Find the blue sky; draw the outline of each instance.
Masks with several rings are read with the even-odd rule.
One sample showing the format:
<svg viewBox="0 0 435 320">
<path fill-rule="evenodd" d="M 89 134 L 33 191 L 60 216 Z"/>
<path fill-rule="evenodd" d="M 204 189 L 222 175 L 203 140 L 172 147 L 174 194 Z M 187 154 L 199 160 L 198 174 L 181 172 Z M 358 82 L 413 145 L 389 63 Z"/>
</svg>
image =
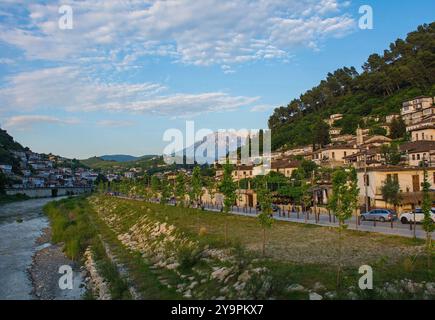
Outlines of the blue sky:
<svg viewBox="0 0 435 320">
<path fill-rule="evenodd" d="M 0 126 L 6 129 L 21 143 L 38 152 L 51 152 L 69 157 L 84 158 L 95 155 L 120 153 L 138 155 L 162 152 L 167 143 L 162 140 L 164 131 L 171 128 L 184 129 L 186 120 L 194 120 L 196 129 L 207 128 L 213 130 L 229 128 L 266 128 L 268 118 L 274 107 L 285 104 L 319 82 L 329 72 L 343 66 L 360 67 L 371 52 L 382 53 L 389 43 L 415 29 L 418 25 L 434 21 L 435 4 L 433 0 L 370 1 L 312 0 L 241 0 L 235 1 L 213 0 L 131 0 L 33 1 L 1 0 L 0 8 Z M 362 30 L 358 28 L 360 5 L 371 5 L 374 15 L 374 30 Z M 70 31 L 59 28 L 59 6 L 67 4 L 73 9 L 73 27 Z"/>
</svg>

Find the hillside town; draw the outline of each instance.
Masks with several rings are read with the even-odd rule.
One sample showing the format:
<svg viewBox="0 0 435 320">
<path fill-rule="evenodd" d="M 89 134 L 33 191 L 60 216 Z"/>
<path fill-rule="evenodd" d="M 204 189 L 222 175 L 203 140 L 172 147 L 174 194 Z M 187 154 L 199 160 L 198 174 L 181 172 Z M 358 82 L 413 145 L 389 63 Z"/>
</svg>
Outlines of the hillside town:
<svg viewBox="0 0 435 320">
<path fill-rule="evenodd" d="M 301 166 L 310 167 L 308 174 L 304 179 L 309 186 L 311 199 L 307 207 L 317 206 L 326 208 L 332 192 L 331 174 L 336 167 L 353 167 L 357 170 L 360 212 L 364 212 L 374 208 L 395 208 L 399 214 L 422 205 L 422 185 L 424 178 L 424 169 L 428 172 L 431 191 L 435 189 L 435 111 L 434 98 L 422 96 L 403 102 L 400 114 L 392 114 L 385 117 L 365 117 L 363 121 L 370 121 L 383 130 L 384 134 L 358 127 L 355 134 L 341 134 L 341 128 L 335 125 L 344 115 L 334 114 L 324 121 L 329 127 L 330 142 L 322 146 L 307 145 L 273 152 L 270 167 L 264 170 L 263 165 L 243 164 L 235 158 L 229 160 L 233 165 L 232 178 L 238 184 L 237 197 L 234 204 L 240 207 L 256 207 L 258 203 L 256 193 L 249 183 L 261 175 L 274 175 L 283 184 L 296 185 L 302 181 L 298 176 L 301 170 Z M 301 205 L 296 196 L 282 192 L 275 186 L 272 190 L 275 204 L 285 208 Z M 391 203 L 382 190 L 387 181 L 398 182 L 399 194 L 397 203 Z M 210 188 L 204 188 L 202 202 L 222 205 L 224 197 L 217 189 L 211 194 Z M 176 186 L 177 171 L 168 170 L 155 176 L 159 179 L 168 181 Z M 224 160 L 214 163 L 215 181 L 222 181 Z M 401 126 L 403 138 L 395 138 L 391 132 Z M 178 173 L 183 174 L 188 180 L 191 175 L 191 170 L 179 169 Z M 435 194 L 430 197 L 435 201 Z"/>
<path fill-rule="evenodd" d="M 87 187 L 92 186 L 98 177 L 98 173 L 91 169 L 80 166 L 77 160 L 72 160 L 50 154 L 40 154 L 32 151 L 26 148 L 21 150 L 9 150 L 13 162 L 0 163 L 0 172 L 3 173 L 7 180 L 6 187 L 10 189 L 20 189 L 43 188 L 63 187 L 67 188 L 78 187 Z M 3 135 L 7 133 L 2 130 Z"/>
</svg>

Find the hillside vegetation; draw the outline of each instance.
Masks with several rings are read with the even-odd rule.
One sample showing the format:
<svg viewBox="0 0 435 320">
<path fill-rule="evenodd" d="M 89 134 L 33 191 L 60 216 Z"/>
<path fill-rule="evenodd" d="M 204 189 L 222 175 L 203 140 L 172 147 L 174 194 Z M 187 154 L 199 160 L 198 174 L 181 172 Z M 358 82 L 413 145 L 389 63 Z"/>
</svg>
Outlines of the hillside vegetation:
<svg viewBox="0 0 435 320">
<path fill-rule="evenodd" d="M 13 137 L 8 134 L 7 131 L 0 129 L 0 164 L 8 164 L 13 165 L 14 169 L 18 167 L 18 161 L 11 152 L 14 151 L 24 151 L 25 149 L 22 145 L 15 141 L 14 141 Z"/>
<path fill-rule="evenodd" d="M 398 39 L 382 54 L 373 54 L 369 56 L 360 73 L 353 67 L 343 67 L 331 73 L 318 85 L 302 94 L 299 98 L 293 100 L 287 105 L 275 109 L 268 122 L 269 126 L 272 131 L 272 148 L 276 150 L 282 147 L 289 148 L 294 146 L 312 144 L 315 139 L 315 129 L 320 121 L 335 113 L 341 113 L 345 116 L 337 125 L 343 128 L 342 133 L 354 133 L 358 125 L 364 128 L 370 125 L 362 121 L 361 116 L 383 116 L 399 112 L 403 101 L 422 95 L 435 96 L 435 22 L 417 27 L 416 31 L 409 33 L 405 40 Z"/>
<path fill-rule="evenodd" d="M 147 170 L 156 166 L 164 163 L 162 157 L 152 155 L 148 155 L 132 161 L 125 161 L 121 162 L 110 160 L 105 160 L 100 157 L 94 157 L 84 160 L 80 160 L 80 162 L 89 167 L 93 169 L 100 170 L 128 170 L 132 168 L 141 168 Z"/>
</svg>

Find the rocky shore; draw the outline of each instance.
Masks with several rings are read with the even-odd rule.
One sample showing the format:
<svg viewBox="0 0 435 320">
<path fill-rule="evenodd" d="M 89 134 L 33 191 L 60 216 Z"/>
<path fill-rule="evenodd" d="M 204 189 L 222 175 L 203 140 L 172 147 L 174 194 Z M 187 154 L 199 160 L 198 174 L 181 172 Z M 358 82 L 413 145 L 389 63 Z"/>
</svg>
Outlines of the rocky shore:
<svg viewBox="0 0 435 320">
<path fill-rule="evenodd" d="M 28 271 L 33 288 L 32 295 L 35 299 L 48 300 L 74 300 L 81 299 L 86 290 L 84 282 L 85 273 L 80 271 L 79 264 L 67 258 L 62 251 L 62 244 L 53 244 L 50 242 L 51 234 L 50 228 L 45 228 L 40 236 L 36 239 L 35 244 L 37 246 L 36 251 L 32 259 L 32 263 Z M 59 286 L 59 280 L 63 274 L 59 273 L 59 268 L 65 265 L 70 266 L 73 271 L 73 289 L 66 289 L 62 290 Z"/>
</svg>

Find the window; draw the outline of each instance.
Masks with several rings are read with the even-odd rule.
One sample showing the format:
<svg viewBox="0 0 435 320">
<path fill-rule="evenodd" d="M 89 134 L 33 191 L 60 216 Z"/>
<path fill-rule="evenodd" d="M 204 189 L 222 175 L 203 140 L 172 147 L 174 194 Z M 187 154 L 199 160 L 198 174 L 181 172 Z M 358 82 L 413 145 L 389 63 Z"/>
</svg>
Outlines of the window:
<svg viewBox="0 0 435 320">
<path fill-rule="evenodd" d="M 364 177 L 366 187 L 367 186 L 371 185 L 370 184 L 369 177 L 370 176 L 366 174 Z M 435 178 L 435 172 L 434 174 L 434 180 Z"/>
<path fill-rule="evenodd" d="M 422 140 L 424 140 L 424 131 L 422 134 Z"/>
<path fill-rule="evenodd" d="M 348 156 L 347 155 L 347 152 L 345 150 L 344 152 L 344 157 Z"/>
<path fill-rule="evenodd" d="M 420 154 L 417 154 L 417 160 L 420 160 Z"/>
<path fill-rule="evenodd" d="M 332 159 L 335 159 L 335 152 L 332 152 Z"/>
<path fill-rule="evenodd" d="M 412 160 L 415 160 L 415 154 L 412 154 Z"/>
</svg>

